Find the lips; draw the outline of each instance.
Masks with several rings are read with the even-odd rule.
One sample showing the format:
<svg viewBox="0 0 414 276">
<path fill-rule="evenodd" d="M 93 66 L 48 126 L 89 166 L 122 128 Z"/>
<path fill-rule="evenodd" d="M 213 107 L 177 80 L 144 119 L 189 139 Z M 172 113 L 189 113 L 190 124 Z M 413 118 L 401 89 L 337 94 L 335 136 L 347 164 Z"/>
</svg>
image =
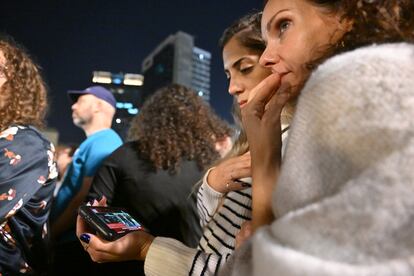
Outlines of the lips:
<svg viewBox="0 0 414 276">
<path fill-rule="evenodd" d="M 290 72 L 290 71 L 284 68 L 272 68 L 272 70 L 271 70 L 273 74 L 277 74 L 281 76 L 285 75 Z"/>
<path fill-rule="evenodd" d="M 247 100 L 243 100 L 239 102 L 238 103 L 240 107 L 241 108 L 247 104 Z"/>
</svg>

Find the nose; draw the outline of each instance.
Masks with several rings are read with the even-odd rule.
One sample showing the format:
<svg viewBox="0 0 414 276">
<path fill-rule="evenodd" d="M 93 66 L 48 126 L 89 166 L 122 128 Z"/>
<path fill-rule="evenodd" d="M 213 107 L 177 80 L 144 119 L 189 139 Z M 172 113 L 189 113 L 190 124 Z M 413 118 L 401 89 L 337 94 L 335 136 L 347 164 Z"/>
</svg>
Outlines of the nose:
<svg viewBox="0 0 414 276">
<path fill-rule="evenodd" d="M 74 103 L 73 105 L 72 103 L 71 109 L 72 111 L 76 109 L 76 103 Z"/>
<path fill-rule="evenodd" d="M 235 96 L 235 95 L 243 92 L 243 87 L 241 83 L 234 78 L 231 78 L 229 85 L 228 91 L 230 95 Z"/>
<path fill-rule="evenodd" d="M 275 65 L 280 61 L 280 59 L 277 54 L 276 50 L 269 43 L 266 47 L 259 60 L 260 65 L 267 68 L 271 68 Z"/>
</svg>

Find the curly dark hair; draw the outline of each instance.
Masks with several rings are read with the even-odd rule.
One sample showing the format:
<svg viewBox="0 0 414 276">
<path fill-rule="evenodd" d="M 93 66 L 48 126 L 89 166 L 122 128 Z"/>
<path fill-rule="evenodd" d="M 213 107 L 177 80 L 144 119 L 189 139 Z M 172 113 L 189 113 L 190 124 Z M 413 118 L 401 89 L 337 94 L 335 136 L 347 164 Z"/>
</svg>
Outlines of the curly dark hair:
<svg viewBox="0 0 414 276">
<path fill-rule="evenodd" d="M 233 131 L 226 122 L 219 118 L 205 102 L 192 90 L 177 84 L 173 84 L 159 90 L 146 100 L 138 115 L 132 121 L 128 136 L 129 140 L 138 140 L 139 151 L 145 159 L 150 160 L 156 170 L 167 170 L 172 174 L 176 173 L 180 162 L 183 160 L 195 160 L 200 170 L 204 170 L 214 161 L 220 157 L 215 148 L 215 142 L 228 136 L 231 136 Z"/>
<path fill-rule="evenodd" d="M 347 19 L 353 22 L 351 30 L 345 34 L 338 44 L 339 51 L 345 51 L 368 45 L 375 43 L 386 43 L 406 41 L 407 42 L 414 42 L 414 1 L 410 0 L 318 0 L 309 0 L 319 6 L 325 7 L 328 11 L 341 14 L 343 19 Z"/>
<path fill-rule="evenodd" d="M 0 93 L 4 96 L 3 101 L 0 106 L 0 131 L 12 124 L 33 125 L 41 128 L 44 124 L 44 119 L 47 108 L 47 89 L 40 72 L 40 68 L 32 60 L 25 49 L 14 41 L 11 37 L 2 34 L 0 37 L 0 50 L 4 55 L 6 60 L 5 69 L 5 76 L 7 80 L 0 89 Z"/>
<path fill-rule="evenodd" d="M 414 1 L 410 0 L 303 0 L 309 2 L 314 5 L 323 9 L 327 12 L 341 15 L 342 20 L 348 20 L 353 23 L 351 30 L 345 34 L 333 45 L 324 45 L 319 51 L 316 58 L 305 65 L 311 70 L 328 58 L 336 54 L 377 43 L 376 44 L 398 42 L 414 42 Z M 266 0 L 265 4 L 270 1 Z"/>
</svg>

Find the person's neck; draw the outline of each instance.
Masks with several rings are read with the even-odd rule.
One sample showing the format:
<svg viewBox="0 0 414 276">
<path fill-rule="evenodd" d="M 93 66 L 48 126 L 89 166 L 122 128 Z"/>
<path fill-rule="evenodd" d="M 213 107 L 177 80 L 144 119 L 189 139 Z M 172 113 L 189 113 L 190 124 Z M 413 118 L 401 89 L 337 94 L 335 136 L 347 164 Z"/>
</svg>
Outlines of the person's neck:
<svg viewBox="0 0 414 276">
<path fill-rule="evenodd" d="M 109 123 L 99 122 L 101 123 L 93 123 L 87 126 L 83 126 L 83 130 L 84 130 L 86 136 L 88 137 L 93 134 L 99 131 L 110 128 L 111 126 L 111 124 Z"/>
</svg>

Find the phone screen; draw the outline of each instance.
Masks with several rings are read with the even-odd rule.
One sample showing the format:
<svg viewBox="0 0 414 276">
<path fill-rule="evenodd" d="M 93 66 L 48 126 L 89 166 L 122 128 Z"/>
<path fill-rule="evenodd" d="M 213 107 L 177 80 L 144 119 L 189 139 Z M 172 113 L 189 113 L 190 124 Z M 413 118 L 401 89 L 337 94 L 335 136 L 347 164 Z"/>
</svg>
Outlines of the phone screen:
<svg viewBox="0 0 414 276">
<path fill-rule="evenodd" d="M 126 232 L 138 230 L 144 230 L 143 226 L 139 223 L 132 217 L 129 214 L 122 210 L 114 210 L 103 208 L 95 208 L 91 207 L 91 211 L 102 221 L 111 229 L 117 233 L 117 234 L 121 234 Z"/>
</svg>

